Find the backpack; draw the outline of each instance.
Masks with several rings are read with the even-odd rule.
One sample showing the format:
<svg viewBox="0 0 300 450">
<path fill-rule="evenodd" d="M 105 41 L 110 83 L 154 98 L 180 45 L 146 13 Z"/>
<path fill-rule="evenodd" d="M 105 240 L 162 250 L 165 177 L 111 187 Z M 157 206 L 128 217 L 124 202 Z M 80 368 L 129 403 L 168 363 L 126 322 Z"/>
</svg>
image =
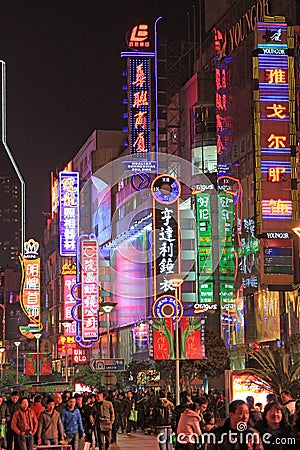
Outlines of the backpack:
<svg viewBox="0 0 300 450">
<path fill-rule="evenodd" d="M 165 406 L 160 402 L 155 408 L 155 425 L 158 427 L 163 426 L 167 426 L 171 424 L 171 410 L 169 406 Z"/>
</svg>

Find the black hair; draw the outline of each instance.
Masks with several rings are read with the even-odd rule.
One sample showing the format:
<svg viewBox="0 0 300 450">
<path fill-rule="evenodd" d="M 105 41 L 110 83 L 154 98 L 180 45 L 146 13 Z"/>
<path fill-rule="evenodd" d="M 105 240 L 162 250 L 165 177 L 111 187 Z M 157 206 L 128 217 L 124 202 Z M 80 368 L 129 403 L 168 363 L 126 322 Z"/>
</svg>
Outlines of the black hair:
<svg viewBox="0 0 300 450">
<path fill-rule="evenodd" d="M 50 398 L 47 398 L 46 403 L 47 406 L 49 403 L 55 403 L 54 399 L 52 397 L 48 397 Z"/>
<path fill-rule="evenodd" d="M 211 420 L 214 418 L 214 414 L 210 412 L 204 412 L 203 415 L 203 419 L 205 423 L 206 424 L 210 424 Z"/>
<path fill-rule="evenodd" d="M 238 400 L 240 399 L 232 401 L 229 405 L 229 413 L 235 413 L 238 407 L 238 406 L 242 405 L 246 405 L 248 406 L 246 402 L 243 400 Z"/>
</svg>

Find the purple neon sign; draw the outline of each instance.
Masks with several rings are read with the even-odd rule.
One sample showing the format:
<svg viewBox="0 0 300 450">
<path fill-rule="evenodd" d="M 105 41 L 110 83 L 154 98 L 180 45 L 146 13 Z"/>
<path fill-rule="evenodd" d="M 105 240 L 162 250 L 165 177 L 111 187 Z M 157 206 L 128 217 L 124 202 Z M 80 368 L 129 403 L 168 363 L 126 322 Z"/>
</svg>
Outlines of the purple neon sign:
<svg viewBox="0 0 300 450">
<path fill-rule="evenodd" d="M 78 237 L 79 227 L 79 172 L 60 172 L 59 175 L 59 233 L 60 255 L 63 256 L 76 256 L 76 242 Z"/>
</svg>

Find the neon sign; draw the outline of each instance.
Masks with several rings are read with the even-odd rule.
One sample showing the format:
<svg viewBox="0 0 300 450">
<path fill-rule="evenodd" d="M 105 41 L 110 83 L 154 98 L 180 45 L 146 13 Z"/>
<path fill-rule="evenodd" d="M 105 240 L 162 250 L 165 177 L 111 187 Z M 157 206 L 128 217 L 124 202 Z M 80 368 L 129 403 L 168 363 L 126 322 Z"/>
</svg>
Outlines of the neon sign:
<svg viewBox="0 0 300 450">
<path fill-rule="evenodd" d="M 254 77 L 258 82 L 258 88 L 255 94 L 255 127 L 256 199 L 256 225 L 258 234 L 282 230 L 284 226 L 284 221 L 296 218 L 298 205 L 297 206 L 296 176 L 296 158 L 295 97 L 293 59 L 289 54 L 289 41 L 287 35 L 288 31 L 286 23 L 278 22 L 257 23 L 257 56 L 253 58 Z"/>
<path fill-rule="evenodd" d="M 81 336 L 83 341 L 97 341 L 99 337 L 99 319 L 98 321 L 99 311 L 98 284 L 98 241 L 95 239 L 85 239 L 81 241 L 81 264 L 82 268 L 81 275 L 82 282 L 81 286 L 82 294 L 82 309 Z"/>
<path fill-rule="evenodd" d="M 154 271 L 154 303 L 158 297 L 163 295 L 171 297 L 175 290 L 171 283 L 171 277 L 175 274 L 180 273 L 180 239 L 179 216 L 179 199 L 181 190 L 179 182 L 173 177 L 169 175 L 161 175 L 153 180 L 151 187 L 151 191 L 153 199 L 153 225 Z"/>
<path fill-rule="evenodd" d="M 230 113 L 230 103 L 228 94 L 227 77 L 227 65 L 225 61 L 221 63 L 218 62 L 215 70 L 216 88 L 216 123 L 217 145 L 218 160 L 221 162 L 225 162 L 224 155 L 221 159 L 220 157 L 230 149 L 232 145 L 232 123 Z"/>
<path fill-rule="evenodd" d="M 151 102 L 150 79 L 151 74 L 150 69 L 150 59 L 132 56 L 129 60 L 129 131 L 130 137 L 129 141 L 131 154 L 140 154 L 149 153 L 151 149 L 151 141 L 150 137 L 151 129 L 150 125 L 151 119 L 151 111 L 150 106 Z"/>
<path fill-rule="evenodd" d="M 76 256 L 76 241 L 78 237 L 79 227 L 79 172 L 59 172 L 59 208 L 60 212 L 59 217 L 59 224 L 60 256 Z"/>
<path fill-rule="evenodd" d="M 148 25 L 146 24 L 140 24 L 135 26 L 134 26 L 132 30 L 131 31 L 128 45 L 129 47 L 140 48 L 150 47 L 149 36 Z"/>
<path fill-rule="evenodd" d="M 40 319 L 40 259 L 38 255 L 39 243 L 34 241 L 35 240 L 31 239 L 24 243 L 24 255 L 19 256 L 22 268 L 22 280 L 20 296 L 20 303 L 25 314 L 29 319 L 29 324 L 26 326 L 20 326 L 19 328 L 21 333 L 28 338 L 34 339 L 34 333 L 40 332 L 43 328 Z"/>
</svg>

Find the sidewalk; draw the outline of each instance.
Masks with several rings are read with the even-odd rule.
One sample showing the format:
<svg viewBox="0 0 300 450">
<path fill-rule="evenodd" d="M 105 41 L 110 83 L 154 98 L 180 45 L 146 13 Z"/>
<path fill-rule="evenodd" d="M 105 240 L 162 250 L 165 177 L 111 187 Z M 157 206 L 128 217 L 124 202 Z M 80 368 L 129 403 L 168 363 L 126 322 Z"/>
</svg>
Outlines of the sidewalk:
<svg viewBox="0 0 300 450">
<path fill-rule="evenodd" d="M 123 434 L 118 433 L 117 438 L 118 441 L 117 444 L 111 444 L 108 450 L 119 450 L 117 449 L 126 450 L 132 450 L 136 449 L 143 450 L 158 450 L 157 435 L 152 436 L 146 435 L 140 431 L 134 432 L 131 436 L 127 436 Z"/>
</svg>

